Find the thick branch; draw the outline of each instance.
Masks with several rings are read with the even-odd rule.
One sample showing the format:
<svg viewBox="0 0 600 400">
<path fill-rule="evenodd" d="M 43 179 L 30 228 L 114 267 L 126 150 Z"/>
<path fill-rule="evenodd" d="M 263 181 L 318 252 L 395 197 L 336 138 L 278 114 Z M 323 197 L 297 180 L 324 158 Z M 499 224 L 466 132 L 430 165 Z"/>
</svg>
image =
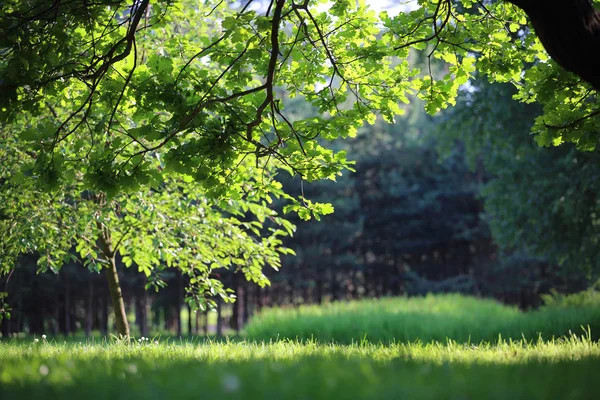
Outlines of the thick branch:
<svg viewBox="0 0 600 400">
<path fill-rule="evenodd" d="M 590 0 L 505 0 L 523 9 L 528 16 L 541 42 L 551 57 L 565 69 L 574 73 L 592 85 L 595 89 L 600 90 L 600 12 L 594 8 Z"/>
</svg>

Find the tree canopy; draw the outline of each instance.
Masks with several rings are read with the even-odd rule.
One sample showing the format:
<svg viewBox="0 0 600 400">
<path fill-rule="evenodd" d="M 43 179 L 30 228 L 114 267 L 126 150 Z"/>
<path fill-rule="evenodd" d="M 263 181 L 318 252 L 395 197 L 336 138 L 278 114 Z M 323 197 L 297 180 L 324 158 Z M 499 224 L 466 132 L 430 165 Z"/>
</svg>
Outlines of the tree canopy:
<svg viewBox="0 0 600 400">
<path fill-rule="evenodd" d="M 389 120 L 403 111 L 398 105 L 415 94 L 426 100 L 427 111 L 434 113 L 454 103 L 458 90 L 476 70 L 496 81 L 513 81 L 519 88 L 518 98 L 526 102 L 540 101 L 545 110 L 532 129 L 541 145 L 575 142 L 582 150 L 596 147 L 596 119 L 589 117 L 597 112 L 596 92 L 584 80 L 551 62 L 522 10 L 508 2 L 420 0 L 417 8 L 391 15 L 385 10 L 378 14 L 362 1 L 336 1 L 325 5 L 317 1 L 225 2 L 104 0 L 90 3 L 5 0 L 0 13 L 0 86 L 3 92 L 0 107 L 1 122 L 11 125 L 10 135 L 29 146 L 30 159 L 22 166 L 23 173 L 42 176 L 45 184 L 68 184 L 76 173 L 82 173 L 90 188 L 110 193 L 160 181 L 151 158 L 159 153 L 165 169 L 192 176 L 217 197 L 240 192 L 240 179 L 233 172 L 243 158 L 259 164 L 274 163 L 309 180 L 332 177 L 349 166 L 344 153 L 337 154 L 313 141 L 318 136 L 329 139 L 353 135 L 364 122 L 373 122 L 378 114 Z M 553 53 L 544 23 L 569 8 L 563 0 L 541 7 L 537 1 L 511 1 L 526 10 L 546 47 Z M 278 89 L 303 98 L 320 112 L 313 117 L 295 120 L 284 111 Z M 445 61 L 446 71 L 435 74 L 407 63 L 410 52 Z M 596 56 L 592 49 L 587 57 L 592 65 Z M 550 16 L 534 12 L 543 7 Z M 584 0 L 575 3 L 594 9 Z"/>
<path fill-rule="evenodd" d="M 353 166 L 345 151 L 326 142 L 357 135 L 358 128 L 381 118 L 389 123 L 404 112 L 403 104 L 418 96 L 432 115 L 455 104 L 460 90 L 478 90 L 471 81 L 476 75 L 494 82 L 513 83 L 517 101 L 540 104 L 531 130 L 540 146 L 572 143 L 581 151 L 597 147 L 600 107 L 597 95 L 598 13 L 589 0 L 517 0 L 495 1 L 463 0 L 418 0 L 413 7 L 376 12 L 364 0 L 302 1 L 97 0 L 93 2 L 28 0 L 4 0 L 0 9 L 0 195 L 0 226 L 4 239 L 0 244 L 4 262 L 24 251 L 40 251 L 43 267 L 60 267 L 74 242 L 83 259 L 98 249 L 113 263 L 117 248 L 128 248 L 123 257 L 151 276 L 151 266 L 180 261 L 182 269 L 202 252 L 202 281 L 208 285 L 211 267 L 232 259 L 248 266 L 256 247 L 261 247 L 255 266 L 278 265 L 277 252 L 285 252 L 277 236 L 292 233 L 291 225 L 273 214 L 268 205 L 275 196 L 287 200 L 284 212 L 294 211 L 304 220 L 333 212 L 333 206 L 306 198 L 302 190 L 293 197 L 282 190 L 277 173 L 284 170 L 303 181 L 332 180 Z M 205 221 L 209 221 L 204 251 L 194 254 L 187 241 L 200 225 L 181 221 Z M 284 97 L 297 98 L 314 112 L 300 115 L 285 108 Z M 230 241 L 226 251 L 218 252 L 207 237 L 232 238 L 237 234 L 248 241 Z M 142 222 L 145 234 L 124 236 Z M 266 217 L 285 229 L 262 225 Z M 261 246 L 254 240 L 267 231 L 267 236 Z M 174 262 L 169 251 L 177 251 L 182 257 Z M 158 215 L 168 208 L 169 221 Z M 249 274 L 260 282 L 261 273 Z M 425 63 L 410 62 L 417 56 Z"/>
<path fill-rule="evenodd" d="M 538 109 L 536 104 L 521 104 L 511 99 L 515 92 L 514 88 L 506 85 L 492 85 L 477 82 L 476 90 L 460 96 L 457 106 L 443 117 L 438 134 L 445 143 L 443 147 L 452 147 L 457 138 L 464 143 L 472 165 L 482 164 L 490 175 L 482 190 L 488 220 L 495 242 L 508 254 L 519 251 L 550 261 L 562 275 L 584 274 L 595 279 L 598 274 L 598 192 L 596 178 L 599 172 L 598 151 L 579 152 L 572 143 L 552 148 L 540 148 L 525 135 Z"/>
</svg>

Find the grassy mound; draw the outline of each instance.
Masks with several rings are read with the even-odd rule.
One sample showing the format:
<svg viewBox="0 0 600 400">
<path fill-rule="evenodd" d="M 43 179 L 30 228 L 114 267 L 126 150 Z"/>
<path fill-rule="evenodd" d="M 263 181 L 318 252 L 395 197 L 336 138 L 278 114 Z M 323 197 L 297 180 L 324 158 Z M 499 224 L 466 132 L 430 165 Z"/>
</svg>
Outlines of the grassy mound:
<svg viewBox="0 0 600 400">
<path fill-rule="evenodd" d="M 600 307 L 590 304 L 567 306 L 548 306 L 532 312 L 523 312 L 515 307 L 506 306 L 492 300 L 480 299 L 458 295 L 431 295 L 424 297 L 371 299 L 352 302 L 339 302 L 321 306 L 304 306 L 297 308 L 278 308 L 268 309 L 253 318 L 246 328 L 247 337 L 254 340 L 293 339 L 313 339 L 323 342 L 332 342 L 348 344 L 366 340 L 373 343 L 413 342 L 444 342 L 448 339 L 463 343 L 495 342 L 500 338 L 519 340 L 524 339 L 533 340 L 567 336 L 572 332 L 582 334 L 589 329 L 592 335 L 600 335 Z"/>
</svg>

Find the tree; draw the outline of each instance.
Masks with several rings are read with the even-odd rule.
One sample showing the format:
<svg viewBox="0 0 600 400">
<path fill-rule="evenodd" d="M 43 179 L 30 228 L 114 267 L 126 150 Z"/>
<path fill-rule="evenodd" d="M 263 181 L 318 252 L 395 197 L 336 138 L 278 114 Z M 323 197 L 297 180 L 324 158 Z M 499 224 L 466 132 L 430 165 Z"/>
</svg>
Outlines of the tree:
<svg viewBox="0 0 600 400">
<path fill-rule="evenodd" d="M 379 115 L 389 122 L 404 111 L 398 106 L 415 94 L 425 101 L 427 111 L 433 114 L 454 104 L 460 88 L 478 71 L 493 81 L 513 83 L 519 88 L 516 97 L 523 102 L 540 102 L 543 111 L 532 127 L 541 146 L 571 142 L 582 150 L 594 149 L 598 142 L 598 101 L 588 69 L 597 65 L 597 51 L 587 51 L 584 42 L 594 44 L 594 24 L 596 13 L 588 1 L 555 1 L 541 7 L 541 1 L 513 1 L 519 8 L 506 1 L 486 2 L 467 0 L 420 0 L 418 8 L 392 16 L 386 11 L 376 14 L 362 1 L 338 0 L 323 9 L 316 0 L 226 3 L 185 0 L 66 2 L 5 0 L 0 11 L 0 122 L 4 133 L 0 148 L 17 149 L 19 170 L 2 183 L 15 192 L 31 191 L 24 198 L 33 200 L 42 186 L 62 199 L 47 217 L 60 222 L 61 208 L 67 208 L 86 191 L 101 209 L 135 193 L 168 190 L 177 193 L 170 184 L 192 179 L 202 185 L 206 198 L 218 205 L 245 197 L 248 165 L 257 169 L 251 176 L 266 191 L 260 196 L 267 201 L 272 193 L 283 196 L 273 174 L 255 172 L 283 169 L 305 181 L 334 178 L 351 165 L 344 152 L 337 152 L 320 141 L 354 136 L 363 123 L 375 123 Z M 334 211 L 330 205 L 313 202 L 301 195 L 285 196 L 290 203 L 283 211 L 296 211 L 303 220 Z M 284 108 L 279 89 L 314 106 L 318 114 L 296 119 Z M 408 55 L 416 53 L 430 61 L 438 59 L 446 63 L 442 73 L 409 64 Z M 94 234 L 107 254 L 115 253 L 99 226 Z M 568 30 L 565 38 L 546 29 L 551 24 Z M 544 45 L 557 62 L 580 76 L 572 74 L 548 60 Z M 23 249 L 20 244 L 8 246 L 7 253 L 14 255 Z M 528 14 L 542 42 L 528 26 Z"/>
<path fill-rule="evenodd" d="M 333 138 L 350 135 L 378 112 L 390 120 L 401 111 L 396 104 L 416 92 L 427 101 L 427 109 L 433 113 L 453 103 L 459 88 L 477 68 L 493 80 L 520 82 L 522 101 L 540 101 L 547 110 L 534 127 L 542 144 L 572 140 L 582 148 L 594 147 L 595 119 L 586 117 L 595 111 L 596 102 L 588 87 L 546 60 L 547 56 L 518 8 L 506 3 L 440 0 L 420 1 L 420 8 L 391 17 L 384 11 L 378 16 L 362 2 L 336 1 L 325 12 L 309 1 L 298 3 L 276 0 L 254 9 L 252 0 L 235 9 L 222 2 L 201 4 L 191 1 L 128 2 L 109 0 L 87 4 L 12 0 L 4 3 L 0 16 L 1 38 L 0 79 L 5 94 L 0 105 L 4 123 L 22 122 L 23 129 L 15 133 L 33 138 L 32 153 L 46 156 L 45 169 L 56 172 L 56 183 L 67 182 L 72 163 L 51 156 L 69 151 L 86 160 L 81 167 L 94 188 L 105 191 L 128 189 L 132 176 L 149 172 L 146 158 L 159 151 L 169 159 L 185 159 L 180 169 L 217 189 L 221 171 L 235 168 L 236 154 L 252 153 L 261 160 L 277 160 L 286 168 L 310 180 L 332 177 L 348 165 L 343 156 L 314 143 L 313 137 Z M 274 89 L 282 87 L 317 107 L 321 115 L 309 119 L 289 120 Z M 437 78 L 406 63 L 405 59 L 413 49 L 447 62 L 448 72 Z M 535 14 L 537 1 L 514 1 L 528 12 L 538 30 L 546 32 L 539 21 L 551 24 L 556 13 Z M 203 141 L 220 131 L 222 165 L 214 169 L 214 151 L 207 155 Z M 581 10 L 588 2 L 579 0 L 572 5 L 556 0 L 544 10 Z M 542 36 L 544 44 L 551 48 L 552 39 Z M 307 204 L 295 202 L 296 210 Z M 590 5 L 581 12 L 592 13 Z"/>
<path fill-rule="evenodd" d="M 531 270 L 543 265 L 544 271 L 530 291 L 539 290 L 542 285 L 545 291 L 561 285 L 565 290 L 580 289 L 579 282 L 589 283 L 598 277 L 598 226 L 597 219 L 599 203 L 596 179 L 600 173 L 597 151 L 580 152 L 571 144 L 548 149 L 539 148 L 526 134 L 540 106 L 533 104 L 521 104 L 514 100 L 515 89 L 507 85 L 487 84 L 479 82 L 459 97 L 457 106 L 442 117 L 437 133 L 443 148 L 452 148 L 457 139 L 464 143 L 471 166 L 486 169 L 487 179 L 481 190 L 486 215 L 494 240 L 501 249 L 504 259 L 499 266 L 506 275 L 511 264 L 518 264 L 518 270 L 529 264 Z"/>
<path fill-rule="evenodd" d="M 293 226 L 268 207 L 269 196 L 281 193 L 280 187 L 268 177 L 268 171 L 251 166 L 238 166 L 238 174 L 245 170 L 244 196 L 224 202 L 217 202 L 208 198 L 203 187 L 190 177 L 171 174 L 151 190 L 145 188 L 113 197 L 83 189 L 84 183 L 77 179 L 59 191 L 42 191 L 30 186 L 20 172 L 22 155 L 18 153 L 19 146 L 8 147 L 11 137 L 4 131 L 5 147 L 0 148 L 0 176 L 4 181 L 0 191 L 0 211 L 4 217 L 0 224 L 2 240 L 0 271 L 9 272 L 20 253 L 33 252 L 39 255 L 38 265 L 42 271 L 49 269 L 56 272 L 66 263 L 76 259 L 75 252 L 90 271 L 106 272 L 118 333 L 128 336 L 129 330 L 117 268 L 117 256 L 128 267 L 133 265 L 148 278 L 148 286 L 164 287 L 160 274 L 167 268 L 176 268 L 188 276 L 190 284 L 187 297 L 193 309 L 214 308 L 215 300 L 205 298 L 206 293 L 230 301 L 235 298 L 214 275 L 223 268 L 242 271 L 247 279 L 263 286 L 269 282 L 261 269 L 266 265 L 277 269 L 280 264 L 279 255 L 288 253 L 279 237 L 292 234 Z M 271 228 L 263 226 L 266 219 L 270 222 Z M 161 168 L 160 163 L 155 162 L 156 168 Z M 266 185 L 262 181 L 267 174 Z"/>
<path fill-rule="evenodd" d="M 590 0 L 555 0 L 551 1 L 529 0 L 507 0 L 523 9 L 527 14 L 542 44 L 555 61 L 564 68 L 578 75 L 592 85 L 596 90 L 600 89 L 600 78 L 597 73 L 600 63 L 600 57 L 596 54 L 600 48 L 600 12 L 596 10 Z"/>
</svg>

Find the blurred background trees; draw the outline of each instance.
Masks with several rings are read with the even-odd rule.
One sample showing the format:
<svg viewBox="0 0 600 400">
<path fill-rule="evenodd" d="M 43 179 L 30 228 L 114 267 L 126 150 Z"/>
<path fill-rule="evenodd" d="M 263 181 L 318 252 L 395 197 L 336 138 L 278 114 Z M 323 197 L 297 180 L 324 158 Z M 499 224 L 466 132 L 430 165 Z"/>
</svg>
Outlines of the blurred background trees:
<svg viewBox="0 0 600 400">
<path fill-rule="evenodd" d="M 282 180 L 286 192 L 319 201 L 331 200 L 336 212 L 318 221 L 299 222 L 295 235 L 283 243 L 294 250 L 297 256 L 284 255 L 281 271 L 266 271 L 272 285 L 260 289 L 229 271 L 219 272 L 218 278 L 236 291 L 237 303 L 219 305 L 217 313 L 193 312 L 184 304 L 186 277 L 174 271 L 162 276 L 168 286 L 159 292 L 145 291 L 146 278 L 122 266 L 126 309 L 134 332 L 145 336 L 158 332 L 173 334 L 221 334 L 241 329 L 250 316 L 265 306 L 302 304 L 394 295 L 423 295 L 428 293 L 457 292 L 492 298 L 527 309 L 541 305 L 542 296 L 554 290 L 567 293 L 586 289 L 597 279 L 598 247 L 598 152 L 582 152 L 569 145 L 541 149 L 527 133 L 539 111 L 535 105 L 525 105 L 512 100 L 513 90 L 509 85 L 489 84 L 477 79 L 462 91 L 456 107 L 436 118 L 427 116 L 418 102 L 406 107 L 406 115 L 391 126 L 379 121 L 360 130 L 357 138 L 333 143 L 336 150 L 346 150 L 356 161 L 356 173 L 343 175 L 336 183 L 307 183 L 293 177 Z M 7 292 L 13 318 L 2 322 L 3 336 L 14 332 L 70 334 L 76 331 L 105 333 L 112 331 L 109 295 L 101 277 L 72 262 L 56 274 L 36 274 L 35 256 L 23 256 L 9 279 L 3 278 L 0 288 Z M 290 103 L 286 107 L 305 116 L 313 112 Z"/>
</svg>

